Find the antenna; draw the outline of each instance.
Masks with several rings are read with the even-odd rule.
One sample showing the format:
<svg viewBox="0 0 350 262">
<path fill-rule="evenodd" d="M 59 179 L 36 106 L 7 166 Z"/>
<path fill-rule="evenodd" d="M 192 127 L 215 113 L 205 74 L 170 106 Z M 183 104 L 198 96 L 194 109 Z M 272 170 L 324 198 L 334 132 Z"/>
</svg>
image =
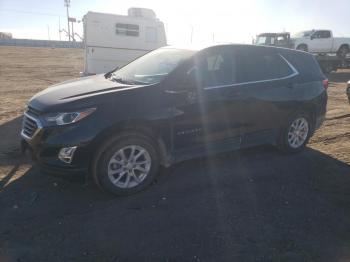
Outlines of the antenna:
<svg viewBox="0 0 350 262">
<path fill-rule="evenodd" d="M 68 33 L 69 41 L 71 41 L 70 31 L 69 18 L 69 14 L 70 0 L 64 0 L 64 4 L 66 8 L 67 12 L 67 17 L 68 29 Z"/>
</svg>

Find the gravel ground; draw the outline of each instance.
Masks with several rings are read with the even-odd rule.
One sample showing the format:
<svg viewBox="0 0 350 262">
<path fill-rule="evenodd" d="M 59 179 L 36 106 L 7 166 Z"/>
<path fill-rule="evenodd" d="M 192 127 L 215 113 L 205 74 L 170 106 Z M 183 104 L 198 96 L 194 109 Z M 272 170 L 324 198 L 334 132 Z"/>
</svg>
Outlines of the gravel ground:
<svg viewBox="0 0 350 262">
<path fill-rule="evenodd" d="M 329 102 L 326 122 L 312 139 L 308 148 L 302 153 L 290 156 L 282 155 L 273 147 L 262 147 L 183 162 L 163 171 L 155 184 L 147 190 L 136 195 L 119 198 L 100 192 L 86 182 L 82 176 L 70 177 L 56 177 L 43 174 L 19 154 L 18 135 L 21 121 L 20 116 L 28 99 L 35 93 L 54 83 L 78 76 L 83 64 L 83 51 L 75 49 L 59 49 L 0 47 L 0 93 L 2 100 L 0 111 L 0 204 L 0 261 L 350 261 L 350 146 L 350 108 L 345 93 L 345 82 L 350 79 L 350 70 L 342 70 L 330 75 Z"/>
</svg>

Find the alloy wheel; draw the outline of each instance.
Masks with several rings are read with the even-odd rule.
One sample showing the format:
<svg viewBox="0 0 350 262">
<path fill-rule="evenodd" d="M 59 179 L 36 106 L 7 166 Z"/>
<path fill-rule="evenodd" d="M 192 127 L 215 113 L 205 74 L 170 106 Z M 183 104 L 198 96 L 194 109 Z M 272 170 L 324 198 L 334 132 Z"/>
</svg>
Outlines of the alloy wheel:
<svg viewBox="0 0 350 262">
<path fill-rule="evenodd" d="M 295 149 L 296 149 L 302 146 L 305 142 L 308 136 L 309 130 L 309 125 L 307 119 L 303 117 L 302 117 L 295 119 L 290 126 L 288 133 L 288 142 L 290 146 L 291 147 Z"/>
<path fill-rule="evenodd" d="M 108 165 L 108 176 L 111 182 L 116 186 L 120 188 L 131 188 L 135 187 L 144 181 L 150 171 L 152 161 L 149 152 L 144 148 L 138 145 L 128 145 L 118 150 L 110 159 Z"/>
</svg>

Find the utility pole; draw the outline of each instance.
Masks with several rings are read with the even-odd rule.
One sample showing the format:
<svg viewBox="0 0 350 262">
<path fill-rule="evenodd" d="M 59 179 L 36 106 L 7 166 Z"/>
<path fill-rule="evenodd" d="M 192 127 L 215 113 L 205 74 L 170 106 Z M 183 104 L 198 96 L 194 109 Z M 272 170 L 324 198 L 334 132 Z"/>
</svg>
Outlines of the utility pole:
<svg viewBox="0 0 350 262">
<path fill-rule="evenodd" d="M 59 39 L 61 42 L 61 30 L 60 19 L 60 15 L 59 17 Z"/>
<path fill-rule="evenodd" d="M 190 41 L 192 45 L 193 37 L 194 29 L 192 24 L 189 26 L 191 26 L 191 30 Z"/>
<path fill-rule="evenodd" d="M 69 14 L 70 0 L 64 0 L 65 5 L 67 13 L 67 19 L 68 29 L 68 33 L 69 41 L 71 41 L 70 29 L 69 18 Z"/>
<path fill-rule="evenodd" d="M 71 22 L 72 26 L 72 41 L 74 41 L 75 43 L 74 32 L 74 26 L 73 21 Z"/>
<path fill-rule="evenodd" d="M 47 25 L 48 36 L 48 40 L 51 40 L 50 37 L 49 25 Z"/>
</svg>

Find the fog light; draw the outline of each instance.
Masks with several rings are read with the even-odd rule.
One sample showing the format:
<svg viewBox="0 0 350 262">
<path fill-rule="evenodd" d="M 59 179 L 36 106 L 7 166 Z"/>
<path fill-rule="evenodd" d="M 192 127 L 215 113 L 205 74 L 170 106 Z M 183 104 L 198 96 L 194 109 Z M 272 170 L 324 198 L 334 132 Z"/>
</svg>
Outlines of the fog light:
<svg viewBox="0 0 350 262">
<path fill-rule="evenodd" d="M 69 147 L 63 148 L 59 151 L 58 158 L 62 161 L 69 164 L 72 162 L 73 157 L 75 150 L 76 152 L 77 146 L 73 146 L 75 147 Z"/>
</svg>

